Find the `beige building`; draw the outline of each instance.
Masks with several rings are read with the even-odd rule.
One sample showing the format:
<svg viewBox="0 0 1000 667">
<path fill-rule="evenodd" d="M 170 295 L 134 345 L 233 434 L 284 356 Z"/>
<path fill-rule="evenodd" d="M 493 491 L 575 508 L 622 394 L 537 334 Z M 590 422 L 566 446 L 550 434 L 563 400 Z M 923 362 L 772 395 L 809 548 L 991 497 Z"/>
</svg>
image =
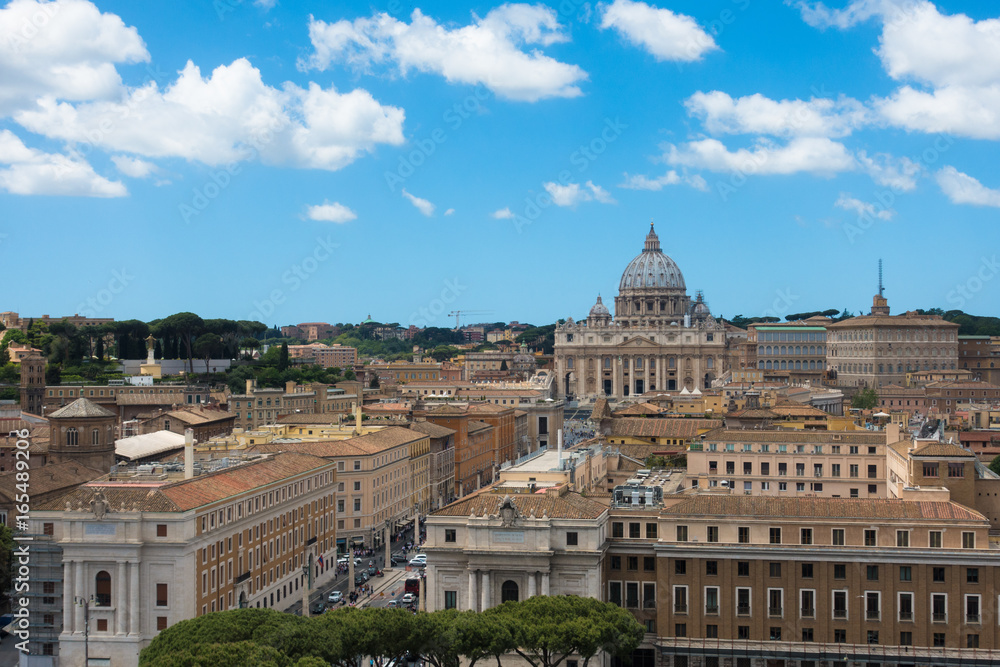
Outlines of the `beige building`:
<svg viewBox="0 0 1000 667">
<path fill-rule="evenodd" d="M 411 520 L 420 502 L 426 507 L 430 497 L 429 482 L 429 436 L 416 431 L 399 427 L 390 427 L 344 440 L 309 442 L 284 442 L 259 445 L 254 451 L 262 453 L 294 452 L 317 456 L 334 463 L 337 471 L 336 502 L 338 546 L 340 551 L 346 551 L 347 545 L 380 545 L 386 521 L 393 531 Z"/>
<path fill-rule="evenodd" d="M 303 345 L 288 345 L 290 359 L 297 359 L 304 363 L 312 363 L 327 368 L 352 369 L 357 362 L 357 348 L 336 344 L 330 345 L 315 342 Z"/>
<path fill-rule="evenodd" d="M 33 655 L 53 657 L 49 665 L 82 665 L 86 641 L 91 660 L 115 667 L 138 665 L 138 653 L 161 631 L 180 621 L 215 611 L 243 607 L 269 607 L 284 609 L 301 599 L 307 582 L 302 567 L 311 563 L 314 586 L 331 579 L 335 570 L 318 566 L 318 556 L 326 553 L 325 563 L 335 563 L 335 465 L 317 457 L 287 452 L 187 479 L 180 473 L 110 476 L 85 484 L 68 495 L 37 505 L 31 513 L 30 528 L 40 549 L 56 554 L 62 566 L 59 579 L 40 585 L 48 589 L 32 608 L 33 626 L 61 628 L 57 645 L 31 645 Z M 80 599 L 89 601 L 89 628 L 85 627 L 83 606 L 74 603 Z"/>
<path fill-rule="evenodd" d="M 615 400 L 641 395 L 651 390 L 710 389 L 714 380 L 725 372 L 729 342 L 725 325 L 715 320 L 700 294 L 694 302 L 688 297 L 684 278 L 677 264 L 660 250 L 660 242 L 651 225 L 642 252 L 629 263 L 622 274 L 613 318 L 600 297 L 585 320 L 577 322 L 570 318 L 555 331 L 555 371 L 557 396 L 578 399 L 592 399 L 605 396 Z"/>
<path fill-rule="evenodd" d="M 871 315 L 856 317 L 827 325 L 828 366 L 836 372 L 836 384 L 842 386 L 879 388 L 883 385 L 907 386 L 907 375 L 916 371 L 955 371 L 958 363 L 958 324 L 948 322 L 939 316 L 921 315 L 913 311 L 891 317 L 885 298 L 875 295 Z"/>
</svg>

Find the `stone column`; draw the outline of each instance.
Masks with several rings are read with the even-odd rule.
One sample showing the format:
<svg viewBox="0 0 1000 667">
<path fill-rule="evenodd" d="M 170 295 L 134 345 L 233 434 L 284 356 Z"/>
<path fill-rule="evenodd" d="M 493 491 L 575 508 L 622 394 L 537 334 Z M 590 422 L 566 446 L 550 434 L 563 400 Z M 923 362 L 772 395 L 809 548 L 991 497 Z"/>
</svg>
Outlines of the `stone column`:
<svg viewBox="0 0 1000 667">
<path fill-rule="evenodd" d="M 621 376 L 620 361 L 617 355 L 612 355 L 612 378 L 613 380 L 612 395 L 613 400 L 621 396 Z"/>
<path fill-rule="evenodd" d="M 130 599 L 133 603 L 129 605 L 129 633 L 133 635 L 141 634 L 139 613 L 141 597 L 139 591 L 139 569 L 140 565 L 138 561 L 129 562 L 130 576 Z"/>
<path fill-rule="evenodd" d="M 419 521 L 420 515 L 419 509 L 416 508 L 414 518 L 414 544 L 418 547 L 420 544 L 420 525 Z"/>
<path fill-rule="evenodd" d="M 64 579 L 62 591 L 63 591 L 63 632 L 71 634 L 74 630 L 74 602 L 73 598 L 74 584 L 74 565 L 73 561 L 65 561 L 63 565 Z"/>
<path fill-rule="evenodd" d="M 537 572 L 528 572 L 528 586 L 527 597 L 533 597 L 537 595 L 536 588 L 536 584 Z"/>
<path fill-rule="evenodd" d="M 490 608 L 490 576 L 489 571 L 482 571 L 482 585 L 481 596 L 482 600 L 481 604 L 482 608 L 481 611 L 485 611 Z"/>
<path fill-rule="evenodd" d="M 542 572 L 542 595 L 546 596 L 550 595 L 550 587 L 549 572 Z"/>
<path fill-rule="evenodd" d="M 81 600 L 87 598 L 86 593 L 82 561 L 75 561 L 74 591 L 73 595 Z M 84 624 L 84 610 L 82 605 L 76 605 L 74 627 L 76 633 L 82 633 Z"/>
<path fill-rule="evenodd" d="M 117 597 L 115 617 L 115 631 L 116 635 L 122 635 L 126 634 L 126 616 L 128 607 L 127 584 L 126 574 L 127 562 L 123 561 L 118 561 L 116 565 L 118 577 L 117 589 Z"/>
<path fill-rule="evenodd" d="M 476 588 L 477 578 L 476 571 L 470 569 L 469 574 L 469 580 L 468 603 L 470 611 L 477 611 L 477 597 Z"/>
<path fill-rule="evenodd" d="M 383 570 L 391 568 L 391 530 L 392 526 L 390 523 L 384 530 L 385 535 L 384 546 L 384 561 Z"/>
</svg>

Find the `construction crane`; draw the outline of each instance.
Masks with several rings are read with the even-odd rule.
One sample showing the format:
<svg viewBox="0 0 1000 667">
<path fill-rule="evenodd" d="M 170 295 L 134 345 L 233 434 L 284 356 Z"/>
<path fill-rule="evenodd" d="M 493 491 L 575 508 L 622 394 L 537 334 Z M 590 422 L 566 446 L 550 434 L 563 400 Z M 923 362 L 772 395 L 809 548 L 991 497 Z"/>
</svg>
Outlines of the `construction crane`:
<svg viewBox="0 0 1000 667">
<path fill-rule="evenodd" d="M 477 315 L 490 314 L 494 311 L 484 310 L 455 310 L 448 314 L 449 317 L 454 316 L 456 320 L 455 330 L 458 330 L 460 326 L 460 317 L 463 315 Z"/>
</svg>

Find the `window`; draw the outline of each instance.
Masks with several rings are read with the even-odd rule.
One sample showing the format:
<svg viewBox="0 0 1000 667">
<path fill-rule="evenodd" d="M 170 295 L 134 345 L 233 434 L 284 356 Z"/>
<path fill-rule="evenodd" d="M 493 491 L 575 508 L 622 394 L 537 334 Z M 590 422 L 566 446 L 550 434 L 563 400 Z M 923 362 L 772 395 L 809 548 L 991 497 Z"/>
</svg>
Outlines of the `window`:
<svg viewBox="0 0 1000 667">
<path fill-rule="evenodd" d="M 902 582 L 907 582 L 912 581 L 912 570 L 911 566 L 899 566 L 899 580 Z"/>
<path fill-rule="evenodd" d="M 54 523 L 50 522 L 44 522 L 43 525 L 43 534 L 50 536 L 54 535 Z"/>
<path fill-rule="evenodd" d="M 932 581 L 936 583 L 945 583 L 945 567 L 932 567 Z"/>
<path fill-rule="evenodd" d="M 674 637 L 686 637 L 686 624 L 682 623 L 675 624 L 675 628 Z"/>
<path fill-rule="evenodd" d="M 674 586 L 673 590 L 674 608 L 674 613 L 687 613 L 687 586 Z"/>
<path fill-rule="evenodd" d="M 877 485 L 875 484 L 869 484 L 868 487 L 868 493 L 871 494 L 876 494 L 877 492 Z"/>
<path fill-rule="evenodd" d="M 619 606 L 621 606 L 622 600 L 622 586 L 621 582 L 614 581 L 609 583 L 609 602 Z"/>
<path fill-rule="evenodd" d="M 612 538 L 624 538 L 624 526 L 623 522 L 612 522 Z"/>
<path fill-rule="evenodd" d="M 909 547 L 909 530 L 896 530 L 896 539 L 897 547 Z"/>
<path fill-rule="evenodd" d="M 814 641 L 814 632 L 813 628 L 802 628 L 802 642 L 810 642 Z"/>
<path fill-rule="evenodd" d="M 749 640 L 750 636 L 750 630 L 749 626 L 740 625 L 737 629 L 738 630 L 737 634 L 738 636 L 737 638 L 741 640 Z"/>
<path fill-rule="evenodd" d="M 742 544 L 746 544 L 750 542 L 750 528 L 748 527 L 742 526 L 738 528 L 738 542 Z"/>
<path fill-rule="evenodd" d="M 684 526 L 678 525 L 676 528 L 676 541 L 681 542 L 688 542 L 688 528 L 685 524 Z"/>
<path fill-rule="evenodd" d="M 354 481 L 354 487 L 353 487 L 355 491 L 360 491 L 361 489 L 361 482 L 359 481 Z"/>
<path fill-rule="evenodd" d="M 706 625 L 706 630 L 705 637 L 711 639 L 718 639 L 718 625 L 712 624 Z"/>
<path fill-rule="evenodd" d="M 444 593 L 444 603 L 445 609 L 457 609 L 457 591 L 451 590 L 450 591 L 446 590 Z"/>
<path fill-rule="evenodd" d="M 770 527 L 769 530 L 769 544 L 781 544 L 781 527 Z"/>
<path fill-rule="evenodd" d="M 979 582 L 979 572 L 978 568 L 967 568 L 967 583 L 974 584 Z"/>
<path fill-rule="evenodd" d="M 980 609 L 980 595 L 965 595 L 965 622 L 968 624 L 978 624 L 981 622 Z"/>
<path fill-rule="evenodd" d="M 813 542 L 813 532 L 811 528 L 801 528 L 800 531 L 800 544 L 805 545 L 811 545 Z"/>
<path fill-rule="evenodd" d="M 938 477 L 938 462 L 924 462 L 922 466 L 923 477 Z"/>
<path fill-rule="evenodd" d="M 802 578 L 813 578 L 813 573 L 814 569 L 812 563 L 802 563 L 801 568 Z"/>
<path fill-rule="evenodd" d="M 877 465 L 871 463 L 868 467 L 868 479 L 875 479 L 878 477 L 877 472 Z"/>
<path fill-rule="evenodd" d="M 967 648 L 979 648 L 979 634 L 967 634 L 966 638 L 966 642 Z"/>
<path fill-rule="evenodd" d="M 783 589 L 768 589 L 768 615 L 772 617 L 781 617 L 783 614 Z"/>
<path fill-rule="evenodd" d="M 655 609 L 656 605 L 656 583 L 645 582 L 642 584 L 643 600 L 643 608 L 648 609 Z"/>
<path fill-rule="evenodd" d="M 873 529 L 866 529 L 864 532 L 864 546 L 877 546 L 877 531 Z"/>
<path fill-rule="evenodd" d="M 769 634 L 770 640 L 775 641 L 781 641 L 781 627 L 773 626 L 769 628 Z"/>
<path fill-rule="evenodd" d="M 769 562 L 769 575 L 773 578 L 777 578 L 781 576 L 781 562 Z"/>
<path fill-rule="evenodd" d="M 445 542 L 456 543 L 457 539 L 456 529 L 445 529 Z"/>
<path fill-rule="evenodd" d="M 865 605 L 866 611 L 865 616 L 867 620 L 871 621 L 876 620 L 880 620 L 880 592 L 876 591 L 867 591 L 865 594 Z"/>
<path fill-rule="evenodd" d="M 836 619 L 846 619 L 848 614 L 847 609 L 847 590 L 838 590 L 833 592 L 833 617 Z"/>
<path fill-rule="evenodd" d="M 942 531 L 929 531 L 929 535 L 928 546 L 931 548 L 942 548 Z"/>
<path fill-rule="evenodd" d="M 168 606 L 168 584 L 164 583 L 156 583 L 156 606 L 160 607 L 164 607 Z"/>
<path fill-rule="evenodd" d="M 686 560 L 681 559 L 677 559 L 675 562 L 675 575 L 686 575 Z"/>
<path fill-rule="evenodd" d="M 638 571 L 638 556 L 627 556 L 626 562 L 628 571 Z"/>
<path fill-rule="evenodd" d="M 899 619 L 901 621 L 913 621 L 913 594 L 908 592 L 901 592 L 898 597 Z"/>
<path fill-rule="evenodd" d="M 859 477 L 859 466 L 856 464 L 849 464 L 849 475 L 851 478 L 855 478 Z"/>
<path fill-rule="evenodd" d="M 621 556 L 616 555 L 612 555 L 610 561 L 610 569 L 614 571 L 620 571 L 622 568 L 622 563 Z"/>
<path fill-rule="evenodd" d="M 815 591 L 810 589 L 804 589 L 800 591 L 800 613 L 802 618 L 815 618 Z"/>
<path fill-rule="evenodd" d="M 167 617 L 163 616 L 158 616 L 156 619 L 156 627 L 157 631 L 162 631 L 168 628 L 168 622 Z"/>
<path fill-rule="evenodd" d="M 899 645 L 904 646 L 913 646 L 912 632 L 908 631 L 901 631 L 900 636 Z"/>
<path fill-rule="evenodd" d="M 639 539 L 641 536 L 641 524 L 637 522 L 629 522 L 629 539 Z"/>
<path fill-rule="evenodd" d="M 945 633 L 933 633 L 933 646 L 938 647 L 944 647 L 946 644 Z"/>
<path fill-rule="evenodd" d="M 867 630 L 867 644 L 879 644 L 879 631 L 875 630 Z"/>
<path fill-rule="evenodd" d="M 637 609 L 639 606 L 639 586 L 638 582 L 626 582 L 625 606 L 628 608 Z"/>
<path fill-rule="evenodd" d="M 748 616 L 751 614 L 751 588 L 736 588 L 736 611 L 737 615 Z"/>
<path fill-rule="evenodd" d="M 866 568 L 866 579 L 869 581 L 879 581 L 879 565 L 867 565 Z"/>
<path fill-rule="evenodd" d="M 95 601 L 95 606 L 110 606 L 111 602 L 111 577 L 108 572 L 103 570 L 98 572 L 95 578 L 95 588 L 96 592 Z"/>
<path fill-rule="evenodd" d="M 737 575 L 742 577 L 746 577 L 750 576 L 750 565 L 749 561 L 737 561 Z"/>
<path fill-rule="evenodd" d="M 966 532 L 962 532 L 962 549 L 975 549 L 975 532 L 964 531 Z"/>
<path fill-rule="evenodd" d="M 834 629 L 834 639 L 835 643 L 846 643 L 846 629 Z M 841 665 L 845 665 L 847 663 L 840 663 Z"/>
<path fill-rule="evenodd" d="M 705 587 L 705 613 L 716 615 L 719 613 L 719 591 L 718 587 Z"/>
<path fill-rule="evenodd" d="M 832 529 L 832 544 L 835 546 L 845 546 L 845 529 Z"/>
<path fill-rule="evenodd" d="M 936 623 L 947 623 L 947 594 L 931 594 L 931 605 L 932 621 Z"/>
<path fill-rule="evenodd" d="M 578 532 L 566 532 L 566 542 L 567 546 L 578 546 Z"/>
<path fill-rule="evenodd" d="M 167 524 L 156 524 L 156 537 L 167 537 Z"/>
<path fill-rule="evenodd" d="M 647 522 L 646 525 L 646 539 L 656 539 L 658 536 L 658 524 L 654 522 Z"/>
<path fill-rule="evenodd" d="M 951 478 L 959 478 L 964 477 L 964 471 L 965 465 L 959 462 L 957 463 L 953 462 L 948 464 L 948 476 Z"/>
<path fill-rule="evenodd" d="M 836 477 L 841 477 L 841 468 L 840 464 L 832 464 L 831 469 L 831 476 Z"/>
<path fill-rule="evenodd" d="M 656 560 L 655 557 L 645 556 L 643 559 L 643 567 L 644 571 L 651 572 L 655 571 L 655 564 Z"/>
<path fill-rule="evenodd" d="M 706 576 L 716 576 L 718 573 L 718 561 L 714 560 L 705 560 L 706 570 Z"/>
<path fill-rule="evenodd" d="M 707 542 L 719 542 L 719 526 L 707 526 Z"/>
</svg>

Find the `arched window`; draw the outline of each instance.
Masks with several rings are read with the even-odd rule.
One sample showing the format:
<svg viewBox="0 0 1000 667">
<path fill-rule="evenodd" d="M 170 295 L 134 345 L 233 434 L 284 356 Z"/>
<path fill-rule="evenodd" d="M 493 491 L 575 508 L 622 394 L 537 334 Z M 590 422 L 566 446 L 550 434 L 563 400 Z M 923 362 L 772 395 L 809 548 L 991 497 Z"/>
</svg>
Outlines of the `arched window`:
<svg viewBox="0 0 1000 667">
<path fill-rule="evenodd" d="M 507 580 L 502 584 L 501 591 L 501 602 L 514 601 L 519 601 L 519 589 L 517 583 L 511 580 Z"/>
<path fill-rule="evenodd" d="M 92 431 L 92 445 L 100 445 L 100 434 L 99 429 L 95 428 Z"/>
<path fill-rule="evenodd" d="M 604 357 L 604 362 L 603 360 L 604 368 L 605 369 L 610 369 L 611 367 L 611 358 L 609 357 Z"/>
<path fill-rule="evenodd" d="M 95 578 L 95 598 L 96 606 L 111 606 L 111 578 L 109 573 L 103 570 L 98 572 Z"/>
<path fill-rule="evenodd" d="M 710 369 L 714 368 L 714 358 L 710 357 L 708 357 L 706 361 L 706 366 L 709 370 Z"/>
<path fill-rule="evenodd" d="M 66 446 L 78 446 L 79 443 L 78 438 L 78 430 L 74 427 L 69 427 L 66 432 Z"/>
</svg>

